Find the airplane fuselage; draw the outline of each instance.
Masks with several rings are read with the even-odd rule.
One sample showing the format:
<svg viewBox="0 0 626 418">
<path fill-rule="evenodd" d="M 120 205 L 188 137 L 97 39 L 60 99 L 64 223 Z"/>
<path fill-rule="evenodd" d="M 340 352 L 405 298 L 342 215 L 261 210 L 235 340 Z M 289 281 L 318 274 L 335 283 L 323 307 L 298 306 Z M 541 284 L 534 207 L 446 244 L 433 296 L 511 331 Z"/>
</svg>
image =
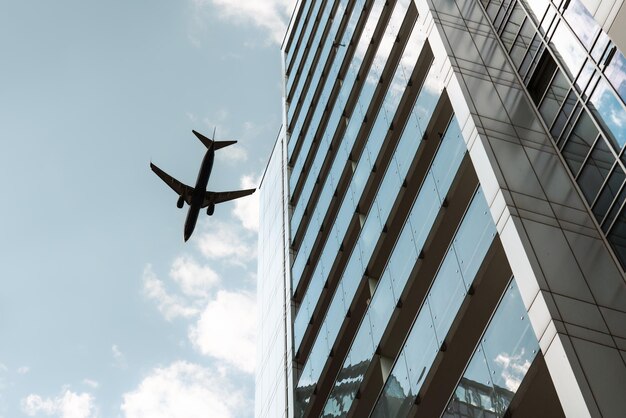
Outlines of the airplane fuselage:
<svg viewBox="0 0 626 418">
<path fill-rule="evenodd" d="M 193 232 L 201 209 L 203 205 L 207 186 L 211 173 L 213 165 L 215 152 L 213 144 L 207 151 L 203 159 L 198 175 L 185 223 L 184 230 L 184 240 L 187 241 Z"/>
</svg>

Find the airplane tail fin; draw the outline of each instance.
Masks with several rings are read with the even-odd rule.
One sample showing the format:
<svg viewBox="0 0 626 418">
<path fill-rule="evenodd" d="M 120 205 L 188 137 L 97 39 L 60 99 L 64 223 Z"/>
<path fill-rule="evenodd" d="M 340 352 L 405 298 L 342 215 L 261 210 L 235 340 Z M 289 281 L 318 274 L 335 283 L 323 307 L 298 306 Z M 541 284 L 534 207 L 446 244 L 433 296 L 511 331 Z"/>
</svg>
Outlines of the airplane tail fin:
<svg viewBox="0 0 626 418">
<path fill-rule="evenodd" d="M 192 131 L 197 138 L 208 148 L 209 148 L 214 145 L 214 149 L 217 150 L 236 143 L 238 141 L 214 141 L 210 139 L 198 132 L 194 130 L 192 130 Z"/>
</svg>

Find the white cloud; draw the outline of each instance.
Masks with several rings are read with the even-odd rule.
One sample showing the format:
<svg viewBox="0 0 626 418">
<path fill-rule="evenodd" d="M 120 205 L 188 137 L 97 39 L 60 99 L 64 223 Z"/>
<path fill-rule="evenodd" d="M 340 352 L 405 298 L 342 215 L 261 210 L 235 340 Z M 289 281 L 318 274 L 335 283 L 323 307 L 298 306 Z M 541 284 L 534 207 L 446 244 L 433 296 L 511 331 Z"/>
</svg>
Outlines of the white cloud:
<svg viewBox="0 0 626 418">
<path fill-rule="evenodd" d="M 250 245 L 246 239 L 242 235 L 243 231 L 239 230 L 237 226 L 217 221 L 210 224 L 207 231 L 197 238 L 198 246 L 203 255 L 209 259 L 216 260 L 223 260 L 231 264 L 243 265 L 256 255 L 256 247 Z"/>
<path fill-rule="evenodd" d="M 43 398 L 39 395 L 35 394 L 31 394 L 21 400 L 22 411 L 27 415 L 32 416 L 39 414 L 43 414 L 49 416 L 56 416 L 62 418 L 96 418 L 97 414 L 94 397 L 88 393 L 82 393 L 80 394 L 73 392 L 66 388 L 61 395 L 54 398 Z"/>
<path fill-rule="evenodd" d="M 217 298 L 209 303 L 195 326 L 191 327 L 189 337 L 197 349 L 202 353 L 226 361 L 240 370 L 249 373 L 253 373 L 255 365 L 256 319 L 256 301 L 254 295 L 246 292 L 237 293 L 222 290 L 217 293 Z"/>
<path fill-rule="evenodd" d="M 192 306 L 187 301 L 180 297 L 175 296 L 168 293 L 163 282 L 154 273 L 150 264 L 144 268 L 143 277 L 143 289 L 147 297 L 153 300 L 157 303 L 157 307 L 167 320 L 171 320 L 180 317 L 187 318 L 195 316 L 199 313 L 199 308 Z"/>
<path fill-rule="evenodd" d="M 530 367 L 531 363 L 525 354 L 525 350 L 523 349 L 519 355 L 510 355 L 507 353 L 501 353 L 495 358 L 494 362 L 502 367 L 501 376 L 504 380 L 506 388 L 514 392 L 518 389 L 526 373 Z"/>
<path fill-rule="evenodd" d="M 127 367 L 126 357 L 125 356 L 116 344 L 115 343 L 112 347 L 112 353 L 114 361 L 114 366 L 119 368 L 124 369 Z"/>
<path fill-rule="evenodd" d="M 288 21 L 295 3 L 293 0 L 191 0 L 196 12 L 205 10 L 212 5 L 216 7 L 221 18 L 225 20 L 231 21 L 239 25 L 246 25 L 253 24 L 268 33 L 268 40 L 277 44 L 281 43 L 285 33 Z"/>
<path fill-rule="evenodd" d="M 157 368 L 141 382 L 137 389 L 123 395 L 123 403 L 121 407 L 125 418 L 169 418 L 174 417 L 197 418 L 211 417 L 216 418 L 228 418 L 245 415 L 252 407 L 251 403 L 243 394 L 241 390 L 228 382 L 224 375 L 218 375 L 212 370 L 184 361 L 178 361 L 165 368 Z"/>
<path fill-rule="evenodd" d="M 30 367 L 26 366 L 22 366 L 17 369 L 18 374 L 24 375 L 30 372 Z"/>
<path fill-rule="evenodd" d="M 223 152 L 216 152 L 217 158 L 218 158 L 232 164 L 247 161 L 248 155 L 246 149 L 236 144 L 230 146 Z M 218 139 L 219 142 L 223 139 Z"/>
<path fill-rule="evenodd" d="M 81 382 L 87 386 L 91 387 L 92 389 L 96 389 L 100 386 L 99 382 L 91 379 L 86 378 Z"/>
<path fill-rule="evenodd" d="M 239 219 L 244 227 L 245 228 L 251 231 L 258 232 L 259 226 L 259 193 L 257 190 L 255 193 L 249 196 L 239 199 L 235 201 L 234 215 Z M 240 181 L 240 186 L 245 189 L 258 187 L 259 179 L 245 174 Z"/>
<path fill-rule="evenodd" d="M 186 256 L 180 256 L 173 261 L 170 272 L 170 277 L 177 283 L 184 294 L 190 296 L 197 296 L 204 297 L 208 296 L 209 290 L 219 283 L 219 277 L 217 273 L 207 266 L 202 266 L 195 262 L 193 258 Z"/>
</svg>

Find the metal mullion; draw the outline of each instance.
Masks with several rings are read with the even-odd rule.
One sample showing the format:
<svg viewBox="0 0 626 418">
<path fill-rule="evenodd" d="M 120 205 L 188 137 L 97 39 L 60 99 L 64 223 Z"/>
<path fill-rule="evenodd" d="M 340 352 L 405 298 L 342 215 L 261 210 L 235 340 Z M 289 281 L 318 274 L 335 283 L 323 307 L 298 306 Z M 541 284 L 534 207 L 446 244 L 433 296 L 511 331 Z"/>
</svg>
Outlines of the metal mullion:
<svg viewBox="0 0 626 418">
<path fill-rule="evenodd" d="M 559 150 L 562 154 L 565 145 L 569 142 L 571 134 L 571 130 L 566 139 L 565 137 L 565 139 L 559 148 Z M 573 124 L 572 125 L 572 129 L 578 122 L 579 121 L 582 114 L 582 110 L 584 110 L 584 108 L 582 108 L 581 112 L 577 115 L 575 120 Z M 569 123 L 574 112 L 572 112 L 572 113 L 566 122 L 566 127 L 568 122 Z M 559 141 L 561 138 L 560 136 Z"/>
<path fill-rule="evenodd" d="M 599 190 L 599 191 L 593 201 L 590 205 L 590 208 L 593 210 L 597 202 L 599 197 L 607 186 L 610 178 L 612 174 L 614 174 L 616 167 L 619 167 L 618 160 L 616 160 L 609 171 L 609 173 L 606 178 L 603 182 Z M 617 197 L 617 194 L 609 207 L 610 208 Z M 606 213 L 603 217 L 603 220 L 606 215 Z M 620 186 L 620 191 L 621 189 L 621 184 Z"/>
<path fill-rule="evenodd" d="M 549 83 L 548 86 L 542 95 L 537 106 L 537 110 L 540 107 L 548 92 L 552 86 L 554 80 L 559 70 L 558 66 L 557 66 L 554 71 L 552 75 Z M 569 90 L 568 93 L 569 95 Z M 557 115 L 558 117 L 558 112 Z"/>
<path fill-rule="evenodd" d="M 588 153 L 581 164 L 581 165 L 578 171 L 574 177 L 577 182 L 580 175 L 585 167 L 590 157 L 593 152 L 598 141 L 601 136 L 600 133 L 598 133 L 589 150 Z"/>
<path fill-rule="evenodd" d="M 623 211 L 626 204 L 626 200 L 625 198 L 621 205 L 615 216 L 615 217 L 607 229 L 608 230 L 604 233 L 608 240 L 608 236 L 612 231 L 612 230 L 620 215 Z M 603 224 L 606 219 L 606 218 L 613 208 L 613 205 L 617 202 L 614 200 L 603 220 Z M 619 193 L 616 195 L 616 199 L 617 199 L 624 188 L 624 184 L 626 184 L 626 182 L 625 181 L 620 189 Z"/>
</svg>

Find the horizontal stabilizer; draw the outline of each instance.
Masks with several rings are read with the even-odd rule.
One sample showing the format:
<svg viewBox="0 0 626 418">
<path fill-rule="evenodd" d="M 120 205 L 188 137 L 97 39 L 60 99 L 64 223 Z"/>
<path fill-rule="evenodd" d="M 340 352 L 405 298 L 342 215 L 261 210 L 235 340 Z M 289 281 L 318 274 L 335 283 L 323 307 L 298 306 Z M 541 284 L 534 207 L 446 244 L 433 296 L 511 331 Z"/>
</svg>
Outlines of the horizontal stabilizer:
<svg viewBox="0 0 626 418">
<path fill-rule="evenodd" d="M 210 139 L 198 132 L 194 130 L 191 130 L 194 134 L 207 148 L 211 148 L 212 144 L 214 146 L 214 150 L 217 150 L 236 143 L 238 141 L 214 141 Z"/>
</svg>

